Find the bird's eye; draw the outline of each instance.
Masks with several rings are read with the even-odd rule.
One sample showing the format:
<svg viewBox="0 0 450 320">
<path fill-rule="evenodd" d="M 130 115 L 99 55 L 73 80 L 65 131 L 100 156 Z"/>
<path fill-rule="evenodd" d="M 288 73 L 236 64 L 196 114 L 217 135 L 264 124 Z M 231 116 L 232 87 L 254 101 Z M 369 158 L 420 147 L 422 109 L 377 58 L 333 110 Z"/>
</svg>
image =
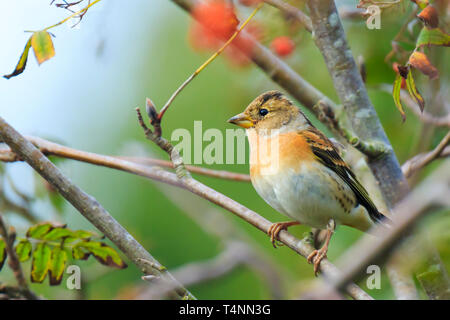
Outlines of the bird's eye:
<svg viewBox="0 0 450 320">
<path fill-rule="evenodd" d="M 259 112 L 260 115 L 263 116 L 267 115 L 269 111 L 268 110 L 263 108 L 264 109 L 260 109 Z"/>
</svg>

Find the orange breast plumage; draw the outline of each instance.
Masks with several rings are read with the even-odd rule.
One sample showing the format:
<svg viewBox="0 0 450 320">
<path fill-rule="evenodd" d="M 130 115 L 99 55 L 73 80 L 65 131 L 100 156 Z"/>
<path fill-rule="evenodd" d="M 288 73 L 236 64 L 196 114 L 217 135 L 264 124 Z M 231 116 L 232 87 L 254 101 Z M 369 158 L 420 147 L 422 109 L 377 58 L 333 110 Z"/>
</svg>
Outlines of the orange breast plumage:
<svg viewBox="0 0 450 320">
<path fill-rule="evenodd" d="M 250 147 L 250 172 L 251 176 L 276 174 L 281 171 L 287 168 L 297 170 L 302 163 L 314 161 L 315 157 L 309 145 L 304 137 L 295 132 L 282 133 L 278 134 L 266 135 L 258 134 L 253 130 L 249 130 L 248 135 Z"/>
</svg>

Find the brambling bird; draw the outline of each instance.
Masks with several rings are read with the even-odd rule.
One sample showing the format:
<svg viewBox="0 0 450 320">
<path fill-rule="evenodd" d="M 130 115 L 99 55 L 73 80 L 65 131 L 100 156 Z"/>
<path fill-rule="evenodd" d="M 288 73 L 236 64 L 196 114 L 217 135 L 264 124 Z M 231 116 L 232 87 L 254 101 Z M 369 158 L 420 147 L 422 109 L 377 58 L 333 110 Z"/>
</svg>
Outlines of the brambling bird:
<svg viewBox="0 0 450 320">
<path fill-rule="evenodd" d="M 314 263 L 314 272 L 317 274 L 321 260 L 326 256 L 331 237 L 337 225 L 346 225 L 366 232 L 375 223 L 388 222 L 387 218 L 377 209 L 365 188 L 361 185 L 352 171 L 340 156 L 332 142 L 308 120 L 304 113 L 281 93 L 277 91 L 270 91 L 259 96 L 251 102 L 245 111 L 229 119 L 228 121 L 246 129 L 250 147 L 250 174 L 252 183 L 258 194 L 272 207 L 295 221 L 275 223 L 270 227 L 268 233 L 274 246 L 279 232 L 293 225 L 303 224 L 316 228 L 327 230 L 326 239 L 323 246 L 311 253 L 307 259 L 309 263 Z"/>
</svg>

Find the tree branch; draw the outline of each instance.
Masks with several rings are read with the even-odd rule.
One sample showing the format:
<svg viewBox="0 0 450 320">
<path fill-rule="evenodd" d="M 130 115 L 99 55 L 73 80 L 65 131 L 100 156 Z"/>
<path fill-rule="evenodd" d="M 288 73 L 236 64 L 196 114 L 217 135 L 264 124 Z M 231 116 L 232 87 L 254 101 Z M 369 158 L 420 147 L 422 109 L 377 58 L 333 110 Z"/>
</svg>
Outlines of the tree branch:
<svg viewBox="0 0 450 320">
<path fill-rule="evenodd" d="M 253 49 L 249 58 L 271 78 L 276 83 L 285 89 L 289 93 L 299 102 L 305 107 L 310 110 L 320 119 L 319 111 L 315 107 L 319 101 L 328 108 L 327 116 L 335 118 L 341 116 L 342 108 L 337 105 L 321 92 L 304 79 L 284 62 L 276 56 L 268 49 L 262 45 L 250 35 L 243 30 L 240 35 L 249 45 Z M 190 12 L 198 1 L 196 0 L 171 0 L 183 9 Z M 334 132 L 341 133 L 340 127 L 340 123 L 333 120 L 326 121 L 320 120 Z M 373 146 L 372 151 L 378 156 L 383 155 L 385 152 L 384 144 L 382 148 L 375 148 L 375 145 L 379 147 L 383 143 L 379 142 Z M 355 147 L 364 154 L 366 150 L 362 148 L 365 144 L 362 138 L 358 138 L 359 142 Z M 345 140 L 345 136 L 339 135 Z M 368 154 L 369 158 L 374 154 Z M 242 52 L 247 55 L 249 53 Z"/>
<path fill-rule="evenodd" d="M 14 243 L 16 236 L 15 231 L 11 226 L 9 233 L 5 224 L 2 217 L 2 214 L 0 214 L 0 235 L 3 239 L 6 245 L 6 249 L 8 260 L 8 264 L 12 270 L 18 284 L 18 291 L 26 298 L 32 300 L 38 299 L 38 297 L 29 289 L 28 284 L 23 273 L 21 265 L 14 248 Z"/>
<path fill-rule="evenodd" d="M 108 156 L 77 150 L 59 145 L 39 138 L 33 138 L 32 142 L 39 146 L 43 151 L 47 151 L 60 156 L 92 164 L 120 170 L 165 183 L 175 186 L 183 188 L 227 210 L 233 213 L 265 233 L 267 232 L 272 223 L 239 203 L 212 189 L 193 179 L 191 183 L 185 184 L 180 181 L 175 174 L 158 168 L 145 166 L 115 157 Z M 281 231 L 279 235 L 280 240 L 290 248 L 304 257 L 306 257 L 315 249 L 307 241 L 298 239 L 285 231 Z M 352 283 L 347 289 L 349 295 L 356 299 L 371 299 L 371 297 L 356 285 Z M 328 260 L 324 259 L 321 264 L 321 271 L 326 275 L 330 273 L 340 273 Z"/>
<path fill-rule="evenodd" d="M 367 92 L 347 42 L 346 36 L 333 0 L 308 0 L 308 5 L 313 26 L 315 42 L 322 54 L 334 84 L 335 88 L 347 114 L 353 128 L 358 137 L 369 142 L 378 142 L 387 146 L 387 153 L 382 157 L 369 159 L 369 165 L 376 178 L 380 183 L 380 187 L 388 206 L 391 207 L 407 193 L 408 185 L 390 144 L 373 107 L 368 97 Z"/>
<path fill-rule="evenodd" d="M 377 237 L 377 241 L 374 241 L 374 237 L 370 235 L 366 235 L 343 254 L 337 264 L 342 271 L 341 276 L 329 278 L 317 296 L 323 298 L 329 296 L 335 290 L 341 291 L 349 281 L 353 281 L 363 274 L 368 265 L 379 262 L 387 258 L 390 252 L 396 248 L 396 244 L 400 242 L 404 234 L 410 230 L 416 220 L 431 207 L 437 205 L 446 207 L 450 206 L 450 200 L 448 196 L 450 192 L 450 163 L 444 163 L 406 197 L 399 202 L 394 209 L 394 225 L 388 229 L 380 225 L 373 229 L 373 234 Z"/>
<path fill-rule="evenodd" d="M 107 237 L 131 260 L 146 274 L 152 274 L 163 279 L 169 283 L 174 283 L 175 293 L 178 298 L 195 298 L 186 289 L 182 287 L 164 267 L 146 251 L 144 247 L 139 243 L 92 197 L 83 191 L 62 174 L 60 170 L 27 140 L 4 120 L 0 116 L 0 136 L 20 158 L 24 160 L 57 190 L 69 202 L 86 218 Z M 151 264 L 147 263 L 149 260 Z"/>
<path fill-rule="evenodd" d="M 138 108 L 136 108 L 139 124 L 142 128 L 147 139 L 152 141 L 168 154 L 174 164 L 177 180 L 180 184 L 180 186 L 210 201 L 223 207 L 256 227 L 267 234 L 272 223 L 232 199 L 201 183 L 194 179 L 185 168 L 183 160 L 177 150 L 170 142 L 150 130 L 146 125 Z M 292 246 L 293 243 L 287 243 L 283 241 L 283 236 L 290 236 L 294 239 L 296 239 L 284 230 L 279 233 L 279 240 L 283 243 L 303 256 L 306 257 L 315 249 L 311 245 L 301 241 Z M 369 296 L 357 286 L 352 284 L 347 288 L 348 292 L 351 296 L 361 298 L 363 297 L 368 298 Z M 320 271 L 325 272 L 336 272 L 330 263 L 327 267 L 328 261 L 324 259 L 320 265 Z M 150 123 L 154 123 L 154 118 L 157 114 L 157 112 L 152 104 L 153 109 L 147 107 Z M 324 268 L 323 264 L 324 260 L 326 264 Z M 158 126 L 162 125 L 158 122 Z"/>
<path fill-rule="evenodd" d="M 299 9 L 291 5 L 283 0 L 264 0 L 264 2 L 272 6 L 277 8 L 285 14 L 290 17 L 294 18 L 303 25 L 308 32 L 312 32 L 312 25 L 311 20 L 304 12 Z"/>
<path fill-rule="evenodd" d="M 405 177 L 409 177 L 436 159 L 442 156 L 445 149 L 449 149 L 450 152 L 450 148 L 446 148 L 450 143 L 450 130 L 446 135 L 436 147 L 431 152 L 419 154 L 405 162 L 402 167 Z"/>
</svg>

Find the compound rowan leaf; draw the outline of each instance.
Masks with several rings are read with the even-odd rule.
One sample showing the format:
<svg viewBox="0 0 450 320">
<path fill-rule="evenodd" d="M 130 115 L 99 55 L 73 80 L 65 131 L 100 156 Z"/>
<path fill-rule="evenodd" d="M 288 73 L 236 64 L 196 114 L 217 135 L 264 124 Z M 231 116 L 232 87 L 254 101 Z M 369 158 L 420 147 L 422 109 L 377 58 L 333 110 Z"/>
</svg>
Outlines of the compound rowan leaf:
<svg viewBox="0 0 450 320">
<path fill-rule="evenodd" d="M 450 46 L 450 35 L 445 33 L 440 29 L 439 28 L 429 29 L 425 27 L 423 27 L 417 39 L 416 43 L 416 47 L 418 48 L 424 46 L 432 46 L 430 45 L 439 46 L 446 46 L 446 47 Z"/>
<path fill-rule="evenodd" d="M 408 73 L 408 75 L 406 81 L 407 88 L 410 95 L 418 104 L 420 108 L 421 111 L 423 112 L 425 104 L 424 100 L 420 93 L 419 93 L 417 89 L 413 78 L 411 68 Z"/>
<path fill-rule="evenodd" d="M 79 239 L 88 239 L 94 237 L 99 237 L 99 235 L 93 232 L 82 230 L 76 230 L 78 231 L 74 231 L 74 236 Z"/>
<path fill-rule="evenodd" d="M 394 82 L 393 89 L 393 93 L 392 93 L 395 104 L 400 113 L 402 117 L 402 118 L 403 123 L 406 119 L 406 116 L 401 103 L 400 98 L 400 94 L 402 82 L 403 77 L 399 74 L 398 73 Z"/>
<path fill-rule="evenodd" d="M 430 79 L 431 80 L 438 78 L 439 74 L 438 70 L 432 65 L 427 56 L 427 55 L 421 52 L 415 51 L 410 55 L 409 60 L 410 65 L 415 68 L 422 72 L 423 74 L 427 75 Z"/>
<path fill-rule="evenodd" d="M 52 229 L 42 237 L 44 240 L 48 240 L 52 241 L 56 240 L 60 240 L 64 238 L 72 237 L 74 236 L 74 232 L 71 230 L 64 227 L 57 227 Z"/>
<path fill-rule="evenodd" d="M 87 260 L 91 254 L 88 252 L 77 244 L 72 248 L 72 255 L 73 259 L 80 260 Z"/>
<path fill-rule="evenodd" d="M 43 239 L 43 238 L 53 227 L 51 223 L 45 222 L 43 223 L 41 223 L 31 226 L 28 230 L 26 234 L 27 237 L 37 239 Z"/>
<path fill-rule="evenodd" d="M 39 243 L 36 247 L 35 251 L 33 253 L 32 265 L 31 276 L 31 281 L 33 282 L 42 283 L 46 276 L 48 272 L 50 266 L 51 256 L 52 251 L 49 245 L 45 243 Z"/>
<path fill-rule="evenodd" d="M 27 239 L 22 239 L 24 240 L 19 241 L 15 248 L 16 254 L 20 262 L 24 262 L 28 260 L 31 257 L 32 245 Z"/>
<path fill-rule="evenodd" d="M 85 249 L 93 255 L 100 263 L 105 265 L 122 269 L 127 267 L 126 263 L 122 260 L 117 252 L 111 247 L 102 242 L 94 241 L 88 241 L 79 243 L 81 247 Z"/>
<path fill-rule="evenodd" d="M 49 269 L 50 285 L 58 285 L 61 283 L 63 276 L 64 271 L 68 257 L 67 253 L 65 250 L 58 246 L 57 246 L 52 249 L 51 254 L 51 259 Z"/>
<path fill-rule="evenodd" d="M 34 51 L 35 56 L 39 64 L 41 64 L 54 56 L 55 52 L 52 40 L 50 34 L 46 31 L 43 30 L 41 31 L 34 32 L 31 38 L 31 45 Z"/>
<path fill-rule="evenodd" d="M 2 76 L 7 79 L 9 79 L 22 73 L 24 70 L 26 66 L 27 61 L 30 47 L 31 47 L 31 37 L 30 37 L 26 44 L 24 49 L 16 66 L 14 70 L 11 74 L 6 75 Z"/>
<path fill-rule="evenodd" d="M 1 239 L 0 237 L 0 270 L 1 270 L 6 259 L 7 255 L 6 248 L 6 244 L 2 237 Z"/>
</svg>

